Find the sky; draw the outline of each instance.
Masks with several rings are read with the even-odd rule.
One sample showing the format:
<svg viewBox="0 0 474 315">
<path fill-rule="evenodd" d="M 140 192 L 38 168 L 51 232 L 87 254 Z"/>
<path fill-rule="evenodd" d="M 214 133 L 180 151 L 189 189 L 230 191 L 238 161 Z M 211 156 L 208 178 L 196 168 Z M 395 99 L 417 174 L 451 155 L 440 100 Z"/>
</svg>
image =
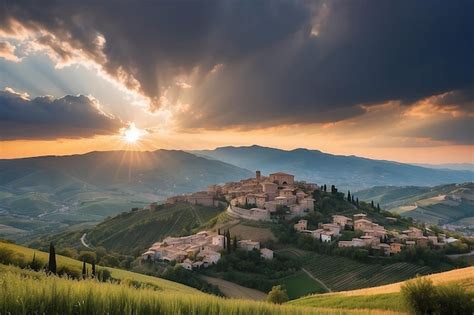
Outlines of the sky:
<svg viewBox="0 0 474 315">
<path fill-rule="evenodd" d="M 351 155 L 413 163 L 474 163 L 474 1 L 365 1 L 359 0 L 307 1 L 240 1 L 212 0 L 200 1 L 91 1 L 22 1 L 0 0 L 0 158 L 74 154 L 98 150 L 210 149 L 221 146 L 260 145 L 285 149 L 306 148 L 337 154 Z"/>
</svg>

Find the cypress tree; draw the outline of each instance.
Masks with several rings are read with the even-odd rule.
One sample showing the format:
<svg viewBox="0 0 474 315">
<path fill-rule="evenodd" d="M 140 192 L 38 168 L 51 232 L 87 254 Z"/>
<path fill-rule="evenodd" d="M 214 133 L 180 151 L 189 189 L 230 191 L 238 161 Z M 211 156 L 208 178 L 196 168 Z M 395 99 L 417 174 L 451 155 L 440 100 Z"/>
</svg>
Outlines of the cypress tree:
<svg viewBox="0 0 474 315">
<path fill-rule="evenodd" d="M 348 191 L 347 200 L 349 202 L 351 202 L 351 195 L 350 191 Z"/>
<path fill-rule="evenodd" d="M 359 200 L 357 196 L 356 201 L 357 206 L 359 206 Z"/>
<path fill-rule="evenodd" d="M 48 271 L 53 274 L 56 274 L 57 265 L 56 264 L 56 257 L 55 250 L 53 242 L 51 242 L 50 245 L 49 252 Z"/>
<path fill-rule="evenodd" d="M 223 235 L 224 236 L 224 240 L 223 245 L 224 251 L 226 249 L 226 245 L 227 241 L 226 238 L 227 238 L 225 229 Z"/>
<path fill-rule="evenodd" d="M 227 249 L 228 253 L 230 253 L 232 248 L 231 247 L 231 241 L 230 230 L 227 230 Z"/>
<path fill-rule="evenodd" d="M 381 208 L 380 210 L 380 206 L 378 202 L 377 205 L 377 211 L 380 212 Z"/>
<path fill-rule="evenodd" d="M 96 276 L 96 271 L 95 260 L 93 260 L 92 265 L 92 277 L 95 278 Z"/>
<path fill-rule="evenodd" d="M 234 252 L 237 248 L 237 239 L 236 235 L 234 235 L 233 240 L 233 246 Z"/>
<path fill-rule="evenodd" d="M 354 195 L 352 195 L 351 203 L 352 202 L 354 205 L 355 203 Z"/>
<path fill-rule="evenodd" d="M 87 272 L 85 259 L 83 259 L 83 263 L 82 274 L 82 278 L 85 279 L 86 279 L 87 275 Z"/>
<path fill-rule="evenodd" d="M 372 209 L 375 209 L 374 203 L 372 199 L 371 204 Z"/>
</svg>

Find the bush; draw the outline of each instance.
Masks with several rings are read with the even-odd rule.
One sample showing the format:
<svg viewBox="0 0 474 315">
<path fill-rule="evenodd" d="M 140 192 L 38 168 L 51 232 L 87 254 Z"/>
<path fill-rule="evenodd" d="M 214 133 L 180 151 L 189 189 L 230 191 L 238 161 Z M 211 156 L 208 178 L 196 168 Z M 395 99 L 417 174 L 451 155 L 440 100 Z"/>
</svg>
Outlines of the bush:
<svg viewBox="0 0 474 315">
<path fill-rule="evenodd" d="M 401 287 L 402 296 L 409 310 L 415 314 L 451 314 L 455 315 L 472 314 L 474 313 L 474 293 L 466 291 L 465 289 L 458 285 L 447 285 L 436 287 L 433 285 L 432 281 L 426 278 L 418 277 L 415 280 L 409 281 Z"/>
<path fill-rule="evenodd" d="M 445 285 L 437 288 L 438 314 L 474 314 L 474 293 L 468 292 L 463 288 L 457 285 Z"/>
<path fill-rule="evenodd" d="M 418 277 L 413 280 L 406 282 L 401 288 L 401 293 L 404 300 L 408 308 L 412 313 L 417 314 L 434 314 L 436 307 L 436 296 L 437 298 L 436 290 L 431 280 L 422 277 Z"/>
<path fill-rule="evenodd" d="M 97 256 L 96 256 L 95 252 L 89 251 L 81 251 L 77 259 L 80 261 L 84 261 L 87 263 L 91 264 L 97 260 Z"/>
<path fill-rule="evenodd" d="M 286 290 L 282 289 L 283 288 L 279 285 L 275 286 L 273 286 L 271 291 L 268 293 L 267 300 L 269 302 L 277 304 L 281 304 L 287 302 L 289 299 Z"/>
</svg>

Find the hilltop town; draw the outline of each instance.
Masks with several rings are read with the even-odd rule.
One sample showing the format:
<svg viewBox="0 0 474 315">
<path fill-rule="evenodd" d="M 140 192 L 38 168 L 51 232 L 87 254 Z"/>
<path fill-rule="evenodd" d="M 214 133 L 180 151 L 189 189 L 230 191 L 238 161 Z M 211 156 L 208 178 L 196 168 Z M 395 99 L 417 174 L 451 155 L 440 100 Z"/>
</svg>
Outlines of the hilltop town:
<svg viewBox="0 0 474 315">
<path fill-rule="evenodd" d="M 302 216 L 314 210 L 314 200 L 311 196 L 312 191 L 320 188 L 315 184 L 295 180 L 293 175 L 281 172 L 273 173 L 267 177 L 262 175 L 260 171 L 256 171 L 254 178 L 244 179 L 238 182 L 231 182 L 220 185 L 210 185 L 206 191 L 171 197 L 165 201 L 169 204 L 185 202 L 195 205 L 216 206 L 222 203 L 228 204 L 227 212 L 231 217 L 257 221 L 271 221 L 274 214 L 281 213 L 289 218 Z M 159 260 L 166 262 L 176 261 L 184 268 L 190 270 L 209 266 L 217 263 L 221 257 L 221 252 L 229 241 L 225 235 L 214 235 L 206 231 L 201 231 L 194 235 L 182 237 L 167 237 L 163 241 L 155 243 L 142 255 L 143 259 L 149 261 Z M 260 248 L 260 243 L 252 240 L 238 240 L 236 247 L 247 251 L 254 250 L 259 250 L 264 259 L 273 259 L 273 251 L 267 248 Z"/>
<path fill-rule="evenodd" d="M 264 176 L 256 170 L 255 177 L 218 185 L 212 185 L 205 191 L 171 197 L 165 202 L 172 204 L 183 202 L 193 205 L 212 206 L 210 207 L 225 206 L 228 218 L 264 222 L 275 222 L 282 218 L 290 225 L 293 219 L 301 218 L 292 228 L 299 233 L 307 235 L 321 243 L 331 244 L 335 242 L 339 248 L 361 248 L 370 249 L 386 256 L 398 254 L 404 249 L 413 247 L 428 248 L 442 248 L 447 244 L 458 241 L 458 239 L 428 230 L 424 231 L 414 226 L 410 226 L 405 230 L 387 229 L 382 225 L 373 221 L 366 213 L 355 213 L 350 217 L 340 214 L 332 214 L 332 222 L 321 222 L 313 229 L 309 229 L 308 220 L 303 218 L 315 212 L 315 200 L 312 196 L 321 189 L 317 184 L 303 181 L 296 181 L 294 175 L 281 172 L 274 173 Z M 226 234 L 205 231 L 201 231 L 193 235 L 178 237 L 167 237 L 162 241 L 154 243 L 142 256 L 142 260 L 155 261 L 174 262 L 189 270 L 209 267 L 217 263 L 227 246 L 231 246 L 231 241 Z M 248 239 L 238 240 L 234 238 L 232 246 L 247 251 L 257 250 L 264 259 L 273 259 L 273 250 L 261 247 L 259 242 Z M 353 231 L 355 236 L 348 240 L 341 238 L 343 231 Z M 391 224 L 396 224 L 399 218 L 385 215 L 384 219 Z M 332 193 L 339 194 L 334 186 L 331 189 Z M 357 209 L 355 205 L 349 204 L 352 208 Z"/>
</svg>

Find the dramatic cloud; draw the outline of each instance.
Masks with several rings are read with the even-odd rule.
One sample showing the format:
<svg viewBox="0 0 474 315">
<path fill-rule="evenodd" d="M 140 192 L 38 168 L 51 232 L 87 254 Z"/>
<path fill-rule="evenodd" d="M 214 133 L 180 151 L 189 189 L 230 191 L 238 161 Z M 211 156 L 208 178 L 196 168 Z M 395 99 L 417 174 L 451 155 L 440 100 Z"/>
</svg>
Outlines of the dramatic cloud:
<svg viewBox="0 0 474 315">
<path fill-rule="evenodd" d="M 47 1 L 40 4 L 29 1 L 4 1 L 0 15 L 0 27 L 4 35 L 31 40 L 37 48 L 46 48 L 59 65 L 88 60 L 99 65 L 103 72 L 148 99 L 152 110 L 164 108 L 172 112 L 177 124 L 183 128 L 201 128 L 214 129 L 243 126 L 251 128 L 281 124 L 336 122 L 364 114 L 369 106 L 395 100 L 408 107 L 427 97 L 455 91 L 460 95 L 469 95 L 474 85 L 474 1 L 353 1 L 349 0 L 321 1 L 234 1 L 216 0 L 203 2 L 175 1 L 144 1 L 140 3 L 125 1 L 82 2 L 78 1 Z"/>
<path fill-rule="evenodd" d="M 15 54 L 15 48 L 11 43 L 7 42 L 0 42 L 0 58 L 3 58 L 9 61 L 18 62 L 20 61 L 20 57 L 19 59 Z"/>
<path fill-rule="evenodd" d="M 96 100 L 83 95 L 75 96 L 68 95 L 58 99 L 47 96 L 31 99 L 25 94 L 21 94 L 7 88 L 5 91 L 0 91 L 0 140 L 37 139 L 80 138 L 106 134 L 116 134 L 124 125 L 120 120 L 108 115 L 101 111 Z"/>
</svg>

